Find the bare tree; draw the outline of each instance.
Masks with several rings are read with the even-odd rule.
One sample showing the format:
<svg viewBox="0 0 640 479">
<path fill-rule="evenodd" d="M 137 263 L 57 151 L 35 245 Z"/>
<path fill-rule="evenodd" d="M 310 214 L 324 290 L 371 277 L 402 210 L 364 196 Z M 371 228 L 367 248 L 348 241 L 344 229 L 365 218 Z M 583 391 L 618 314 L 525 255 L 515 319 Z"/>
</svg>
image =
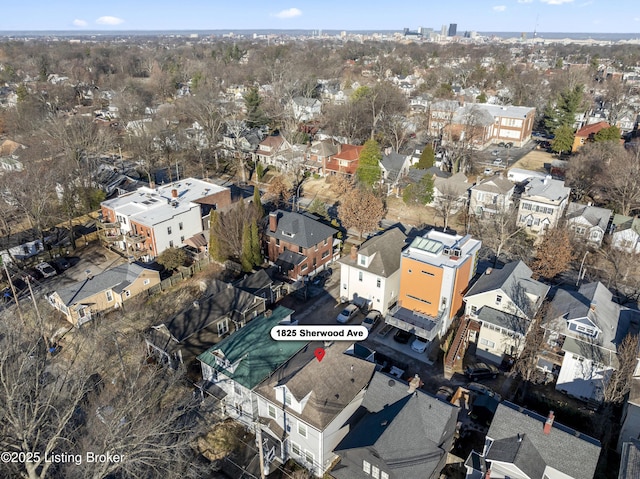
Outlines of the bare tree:
<svg viewBox="0 0 640 479">
<path fill-rule="evenodd" d="M 268 190 L 269 195 L 272 197 L 277 207 L 281 207 L 287 204 L 290 199 L 292 195 L 291 190 L 291 186 L 285 178 L 284 175 L 278 175 L 273 179 L 269 185 Z"/>
<path fill-rule="evenodd" d="M 442 218 L 443 222 L 443 226 L 445 230 L 449 228 L 449 223 L 452 216 L 465 206 L 465 201 L 461 199 L 460 194 L 451 184 L 445 183 L 436 186 L 438 193 L 434 197 L 433 207 L 436 212 L 436 216 Z"/>
<path fill-rule="evenodd" d="M 358 231 L 360 240 L 364 233 L 376 230 L 385 213 L 384 205 L 381 199 L 372 192 L 353 186 L 341 195 L 338 210 L 338 215 L 343 226 L 348 229 L 352 228 Z"/>
<path fill-rule="evenodd" d="M 530 251 L 531 246 L 526 240 L 527 236 L 524 232 L 524 226 L 517 226 L 517 210 L 512 206 L 503 208 L 491 215 L 479 216 L 475 215 L 471 217 L 471 230 L 473 234 L 482 240 L 483 244 L 495 252 L 494 261 L 494 267 L 502 254 L 512 256 L 521 257 L 521 252 L 519 247 L 523 242 L 526 243 L 526 249 Z"/>
<path fill-rule="evenodd" d="M 574 250 L 571 243 L 571 238 L 567 229 L 562 227 L 558 227 L 547 230 L 541 240 L 537 245 L 535 251 L 534 259 L 531 265 L 534 278 L 544 277 L 550 280 L 560 273 L 567 270 L 571 262 L 574 258 Z"/>
<path fill-rule="evenodd" d="M 603 180 L 603 186 L 605 193 L 612 202 L 616 205 L 619 212 L 624 215 L 630 215 L 632 211 L 636 210 L 640 208 L 640 148 L 634 148 L 619 156 L 612 158 L 605 172 Z"/>
<path fill-rule="evenodd" d="M 627 395 L 631 388 L 632 378 L 638 362 L 638 357 L 639 343 L 637 334 L 628 333 L 620 343 L 617 348 L 616 361 L 616 367 L 608 378 L 606 378 L 603 390 L 603 399 L 605 403 L 616 404 L 620 404 L 625 401 Z"/>
</svg>

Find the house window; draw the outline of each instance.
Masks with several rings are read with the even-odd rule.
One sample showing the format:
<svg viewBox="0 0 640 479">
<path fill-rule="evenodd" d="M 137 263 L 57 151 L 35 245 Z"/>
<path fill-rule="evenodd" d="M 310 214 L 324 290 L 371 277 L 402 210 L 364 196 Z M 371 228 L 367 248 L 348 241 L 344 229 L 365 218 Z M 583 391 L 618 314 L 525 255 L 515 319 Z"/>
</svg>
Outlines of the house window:
<svg viewBox="0 0 640 479">
<path fill-rule="evenodd" d="M 278 239 L 276 239 L 276 246 L 280 246 L 280 240 Z"/>
<path fill-rule="evenodd" d="M 474 315 L 474 317 L 477 313 L 477 306 L 473 305 L 472 305 L 470 310 L 472 315 Z"/>
<path fill-rule="evenodd" d="M 429 276 L 434 276 L 434 274 L 430 272 L 422 270 L 421 272 L 424 274 L 425 274 Z"/>
<path fill-rule="evenodd" d="M 298 248 L 298 253 L 302 254 L 303 252 L 303 248 L 304 247 L 300 246 Z"/>
<path fill-rule="evenodd" d="M 328 239 L 325 239 L 324 242 L 325 247 L 328 243 Z"/>
<path fill-rule="evenodd" d="M 381 279 L 378 278 L 376 282 L 376 284 L 377 288 L 381 288 Z"/>
<path fill-rule="evenodd" d="M 185 243 L 184 242 L 185 237 L 183 236 L 181 236 L 180 239 L 181 243 Z"/>
<path fill-rule="evenodd" d="M 181 221 L 179 224 L 179 230 L 181 230 L 182 232 L 183 228 L 183 224 Z"/>
<path fill-rule="evenodd" d="M 275 406 L 271 404 L 268 404 L 267 406 L 267 410 L 268 416 L 274 419 L 278 418 L 277 417 L 277 414 Z"/>
<path fill-rule="evenodd" d="M 361 256 L 360 259 L 360 265 L 364 266 L 366 263 L 366 258 L 363 256 Z"/>
<path fill-rule="evenodd" d="M 329 251 L 326 251 L 322 253 L 321 259 L 323 259 L 330 255 Z"/>
<path fill-rule="evenodd" d="M 298 434 L 306 438 L 307 436 L 307 428 L 305 424 L 299 421 L 298 424 Z"/>
<path fill-rule="evenodd" d="M 372 464 L 371 472 L 371 476 L 375 479 L 379 479 L 379 469 L 377 466 L 373 465 Z"/>
<path fill-rule="evenodd" d="M 495 303 L 496 305 L 500 305 L 502 300 L 502 296 L 501 295 L 497 295 L 496 298 Z"/>
<path fill-rule="evenodd" d="M 125 292 L 125 297 L 127 297 L 127 298 L 131 296 L 131 292 L 132 291 L 128 290 L 123 291 Z"/>
<path fill-rule="evenodd" d="M 386 472 L 382 471 L 380 473 L 380 479 L 389 479 L 389 475 Z"/>
<path fill-rule="evenodd" d="M 428 301 L 411 295 L 406 295 L 410 298 L 427 304 L 432 304 L 432 303 Z"/>
<path fill-rule="evenodd" d="M 235 395 L 240 396 L 242 395 L 242 391 L 240 386 L 238 383 L 234 382 L 234 393 Z"/>
<path fill-rule="evenodd" d="M 314 454 L 307 450 L 305 450 L 305 459 L 308 464 L 313 465 L 314 463 Z"/>
<path fill-rule="evenodd" d="M 359 272 L 358 274 L 358 278 L 361 283 L 363 280 L 363 272 Z"/>
<path fill-rule="evenodd" d="M 302 453 L 301 449 L 299 445 L 293 442 L 291 442 L 291 453 L 299 457 Z"/>
<path fill-rule="evenodd" d="M 495 342 L 487 340 L 488 339 L 482 338 L 480 340 L 481 345 L 487 346 L 491 348 L 494 348 L 495 346 Z"/>
<path fill-rule="evenodd" d="M 218 335 L 221 336 L 227 333 L 228 333 L 229 329 L 228 325 L 228 321 L 225 318 L 225 320 L 218 322 L 217 325 Z"/>
<path fill-rule="evenodd" d="M 143 284 L 146 285 L 150 284 L 150 279 L 144 279 Z"/>
<path fill-rule="evenodd" d="M 170 235 L 172 234 L 172 229 L 170 225 L 168 228 L 167 226 L 167 234 Z"/>
<path fill-rule="evenodd" d="M 171 248 L 175 247 L 174 246 L 173 240 L 170 240 L 169 243 L 169 247 Z"/>
<path fill-rule="evenodd" d="M 579 226 L 575 228 L 575 233 L 580 236 L 583 236 L 586 232 L 586 228 L 581 226 Z"/>
<path fill-rule="evenodd" d="M 302 265 L 301 270 L 302 271 L 306 270 L 308 266 L 306 263 Z"/>
<path fill-rule="evenodd" d="M 109 302 L 113 301 L 113 295 L 111 290 L 107 290 L 106 293 L 106 298 L 108 302 Z"/>
<path fill-rule="evenodd" d="M 286 405 L 290 406 L 292 402 L 291 394 L 285 391 L 284 395 L 285 403 Z"/>
<path fill-rule="evenodd" d="M 367 473 L 365 474 L 370 474 L 371 472 L 371 465 L 368 461 L 364 460 L 363 461 L 363 472 Z"/>
</svg>

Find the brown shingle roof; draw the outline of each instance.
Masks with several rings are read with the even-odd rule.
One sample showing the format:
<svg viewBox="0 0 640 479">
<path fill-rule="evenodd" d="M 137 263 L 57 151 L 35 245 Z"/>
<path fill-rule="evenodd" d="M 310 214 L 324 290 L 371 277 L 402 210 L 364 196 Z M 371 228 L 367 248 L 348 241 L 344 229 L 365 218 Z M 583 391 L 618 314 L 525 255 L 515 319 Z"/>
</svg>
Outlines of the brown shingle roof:
<svg viewBox="0 0 640 479">
<path fill-rule="evenodd" d="M 601 130 L 605 128 L 609 128 L 611 126 L 606 122 L 602 121 L 594 124 L 588 125 L 578 130 L 574 136 L 579 137 L 589 138 L 590 136 L 595 134 Z"/>
</svg>

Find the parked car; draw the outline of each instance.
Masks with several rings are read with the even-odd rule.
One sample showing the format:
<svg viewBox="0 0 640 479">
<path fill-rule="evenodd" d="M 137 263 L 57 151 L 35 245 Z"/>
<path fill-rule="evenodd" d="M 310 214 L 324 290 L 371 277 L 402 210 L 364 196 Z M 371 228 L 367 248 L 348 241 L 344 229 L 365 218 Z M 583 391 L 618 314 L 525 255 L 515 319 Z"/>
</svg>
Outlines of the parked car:
<svg viewBox="0 0 640 479">
<path fill-rule="evenodd" d="M 508 142 L 505 144 L 505 148 L 512 148 L 514 145 L 514 143 L 512 142 Z"/>
<path fill-rule="evenodd" d="M 493 165 L 496 166 L 502 166 L 503 164 L 503 160 L 501 158 L 497 158 L 497 159 L 493 161 Z"/>
<path fill-rule="evenodd" d="M 350 304 L 345 307 L 341 313 L 337 317 L 337 321 L 344 324 L 351 320 L 358 312 L 358 308 L 355 304 Z"/>
<path fill-rule="evenodd" d="M 485 395 L 494 398 L 499 401 L 501 400 L 501 396 L 495 392 L 490 388 L 484 385 L 479 383 L 472 382 L 466 385 L 466 389 L 470 391 Z"/>
<path fill-rule="evenodd" d="M 484 173 L 484 175 L 488 176 L 493 174 L 493 169 L 491 168 L 485 168 Z"/>
<path fill-rule="evenodd" d="M 43 262 L 36 265 L 35 268 L 36 269 L 42 274 L 43 278 L 49 278 L 55 276 L 57 273 L 55 269 L 48 263 L 47 262 Z"/>
<path fill-rule="evenodd" d="M 479 379 L 494 378 L 498 377 L 499 371 L 495 366 L 480 362 L 469 366 L 465 370 L 465 374 L 471 381 L 475 381 Z"/>
<path fill-rule="evenodd" d="M 394 335 L 394 340 L 399 343 L 403 344 L 407 344 L 408 343 L 410 338 L 411 338 L 411 333 L 408 332 L 400 329 L 398 329 L 398 330 Z"/>
<path fill-rule="evenodd" d="M 499 142 L 498 145 L 500 147 L 505 147 L 506 145 L 506 143 L 504 142 Z"/>
<path fill-rule="evenodd" d="M 32 282 L 37 281 L 43 279 L 43 274 L 38 269 L 34 268 L 29 268 L 24 271 L 21 276 L 24 281 L 28 281 Z"/>
<path fill-rule="evenodd" d="M 492 150 L 491 154 L 494 156 L 498 156 L 500 152 L 498 149 L 493 149 L 495 150 Z"/>
<path fill-rule="evenodd" d="M 381 317 L 381 313 L 376 310 L 371 310 L 366 316 L 362 324 L 369 331 L 373 330 L 379 321 Z"/>
<path fill-rule="evenodd" d="M 452 397 L 454 393 L 454 391 L 451 387 L 447 386 L 440 386 L 435 395 L 436 397 L 445 401 L 449 401 Z"/>
<path fill-rule="evenodd" d="M 71 264 L 66 258 L 62 257 L 59 257 L 52 260 L 51 264 L 57 271 L 61 272 L 66 270 L 70 268 Z"/>
<path fill-rule="evenodd" d="M 424 353 L 426 350 L 429 343 L 428 341 L 422 338 L 418 337 L 417 336 L 411 345 L 411 349 L 416 352 L 419 353 Z"/>
</svg>

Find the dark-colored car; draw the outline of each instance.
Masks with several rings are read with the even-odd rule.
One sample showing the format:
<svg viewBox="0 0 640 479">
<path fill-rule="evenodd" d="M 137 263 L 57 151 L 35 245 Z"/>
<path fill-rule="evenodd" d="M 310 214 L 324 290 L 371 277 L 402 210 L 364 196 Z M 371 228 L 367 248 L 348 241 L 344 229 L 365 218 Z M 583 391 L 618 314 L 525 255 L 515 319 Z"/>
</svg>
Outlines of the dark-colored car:
<svg viewBox="0 0 640 479">
<path fill-rule="evenodd" d="M 451 387 L 447 386 L 441 386 L 437 391 L 435 395 L 436 397 L 441 399 L 445 401 L 449 401 L 452 397 L 454 393 L 454 391 Z"/>
<path fill-rule="evenodd" d="M 394 340 L 399 343 L 403 344 L 407 344 L 409 341 L 411 337 L 411 333 L 399 329 L 394 335 Z"/>
<path fill-rule="evenodd" d="M 366 316 L 362 324 L 369 331 L 373 330 L 379 321 L 381 317 L 381 313 L 376 310 L 371 310 Z"/>
<path fill-rule="evenodd" d="M 492 365 L 480 362 L 469 366 L 465 369 L 465 376 L 471 380 L 471 381 L 475 381 L 479 379 L 494 378 L 498 376 L 499 372 L 498 368 Z"/>
<path fill-rule="evenodd" d="M 482 384 L 472 382 L 466 385 L 466 389 L 472 392 L 485 395 L 494 398 L 499 401 L 501 400 L 501 396 L 493 391 L 492 389 Z"/>
<path fill-rule="evenodd" d="M 61 272 L 67 270 L 71 265 L 71 264 L 66 258 L 62 257 L 58 257 L 51 261 L 50 264 L 59 272 Z"/>
</svg>

